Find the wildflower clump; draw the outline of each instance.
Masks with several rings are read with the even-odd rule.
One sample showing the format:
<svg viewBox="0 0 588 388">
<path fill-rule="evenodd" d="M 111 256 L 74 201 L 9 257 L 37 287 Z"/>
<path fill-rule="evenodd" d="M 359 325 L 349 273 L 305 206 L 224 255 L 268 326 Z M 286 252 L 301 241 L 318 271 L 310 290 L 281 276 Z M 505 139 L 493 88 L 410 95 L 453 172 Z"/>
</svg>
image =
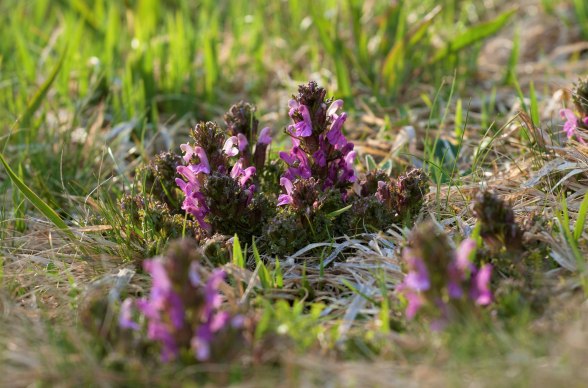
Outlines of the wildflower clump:
<svg viewBox="0 0 588 388">
<path fill-rule="evenodd" d="M 369 174 L 361 181 L 354 168 L 355 152 L 353 143 L 347 139 L 343 132 L 343 126 L 348 116 L 346 112 L 341 112 L 343 101 L 326 98 L 326 91 L 313 81 L 305 85 L 301 85 L 297 94 L 289 102 L 289 113 L 292 123 L 285 129 L 291 140 L 291 149 L 280 153 L 280 157 L 287 167 L 280 180 L 283 192 L 278 197 L 277 205 L 282 208 L 266 228 L 264 237 L 269 241 L 269 250 L 278 253 L 299 248 L 308 242 L 324 240 L 335 234 L 347 234 L 372 229 L 379 230 L 409 218 L 419 211 L 428 186 L 424 173 L 420 170 L 414 170 L 395 180 L 380 170 Z"/>
<path fill-rule="evenodd" d="M 143 257 L 149 257 L 155 255 L 169 241 L 183 236 L 194 237 L 197 232 L 197 226 L 192 220 L 186 220 L 182 214 L 176 212 L 174 208 L 150 195 L 144 195 L 138 194 L 134 195 L 126 194 L 121 199 L 119 204 L 122 216 L 120 228 L 127 242 L 136 252 L 140 252 Z"/>
<path fill-rule="evenodd" d="M 568 108 L 560 110 L 560 117 L 565 120 L 563 129 L 568 139 L 575 137 L 581 144 L 586 144 L 586 142 L 581 135 L 582 132 L 586 132 L 588 129 L 588 79 L 580 79 L 574 87 L 572 91 L 572 97 L 576 110 L 570 109 Z"/>
<path fill-rule="evenodd" d="M 498 251 L 504 247 L 508 250 L 515 251 L 522 249 L 523 239 L 523 232 L 516 222 L 512 207 L 499 198 L 496 194 L 489 190 L 485 190 L 477 193 L 473 203 L 473 211 L 480 224 L 480 235 L 488 247 L 494 252 Z"/>
<path fill-rule="evenodd" d="M 245 324 L 245 317 L 223 308 L 224 296 L 219 292 L 226 276 L 225 272 L 218 268 L 208 273 L 201 268 L 202 253 L 194 243 L 188 240 L 183 240 L 172 245 L 166 256 L 143 261 L 143 267 L 152 279 L 152 287 L 148 296 L 136 300 L 129 298 L 122 303 L 119 321 L 121 328 L 136 331 L 146 331 L 147 339 L 158 344 L 161 350 L 161 358 L 165 361 L 176 359 L 187 350 L 199 361 L 210 360 L 218 349 L 228 350 L 230 344 L 242 339 L 241 332 Z"/>
<path fill-rule="evenodd" d="M 420 170 L 412 170 L 394 179 L 382 171 L 372 171 L 364 177 L 357 174 L 354 167 L 356 155 L 355 146 L 343 133 L 348 114 L 342 111 L 344 101 L 328 98 L 326 90 L 313 82 L 299 86 L 298 93 L 288 102 L 290 123 L 285 130 L 291 141 L 290 149 L 280 152 L 277 160 L 268 160 L 268 149 L 272 140 L 269 128 L 260 129 L 253 105 L 242 101 L 232 106 L 224 116 L 225 126 L 212 122 L 199 122 L 190 133 L 191 141 L 180 145 L 182 156 L 171 153 L 161 154 L 140 170 L 138 187 L 140 193 L 120 203 L 134 231 L 144 228 L 144 214 L 160 208 L 159 223 L 170 226 L 173 233 L 158 240 L 153 251 L 169 238 L 187 235 L 204 244 L 215 235 L 237 235 L 245 241 L 257 236 L 261 248 L 272 254 L 286 254 L 313 242 L 329 240 L 332 236 L 385 229 L 393 224 L 410 223 L 419 212 L 428 188 L 427 176 Z"/>
<path fill-rule="evenodd" d="M 408 272 L 403 281 L 397 288 L 397 292 L 407 300 L 406 317 L 411 320 L 419 313 L 426 314 L 433 319 L 432 328 L 440 328 L 466 310 L 478 306 L 489 305 L 493 299 L 490 284 L 492 266 L 488 264 L 478 267 L 473 261 L 476 252 L 477 244 L 473 239 L 465 239 L 456 250 L 452 248 L 447 236 L 441 231 L 431 221 L 421 225 L 413 231 L 409 239 L 409 246 L 404 249 L 403 256 Z"/>
<path fill-rule="evenodd" d="M 164 152 L 157 155 L 147 163 L 138 167 L 135 172 L 135 185 L 132 193 L 123 195 L 118 204 L 120 208 L 119 217 L 112 223 L 117 226 L 113 232 L 119 233 L 133 250 L 144 257 L 150 257 L 157 253 L 169 240 L 179 238 L 183 236 L 194 237 L 197 231 L 197 225 L 191 220 L 186 220 L 180 205 L 183 199 L 181 191 L 171 184 L 175 178 L 177 167 L 181 165 L 181 157 L 171 152 Z"/>
<path fill-rule="evenodd" d="M 386 228 L 393 224 L 410 224 L 421 209 L 425 195 L 428 191 L 428 182 L 426 174 L 421 169 L 413 169 L 395 179 L 380 171 L 369 172 L 361 183 L 358 198 L 354 200 L 348 220 L 350 230 L 358 232 L 365 229 L 380 230 Z"/>
<path fill-rule="evenodd" d="M 193 216 L 199 226 L 201 237 L 209 237 L 215 233 L 228 234 L 238 234 L 247 238 L 260 233 L 260 225 L 264 224 L 272 208 L 266 196 L 260 192 L 259 181 L 256 174 L 265 165 L 266 151 L 271 140 L 269 127 L 257 132 L 257 120 L 253 117 L 254 107 L 245 103 L 240 103 L 232 107 L 225 117 L 228 127 L 226 131 L 213 122 L 202 122 L 196 125 L 191 134 L 193 142 L 181 145 L 185 164 L 176 168 L 181 177 L 176 179 L 176 183 L 185 195 L 182 205 L 182 209 Z"/>
</svg>

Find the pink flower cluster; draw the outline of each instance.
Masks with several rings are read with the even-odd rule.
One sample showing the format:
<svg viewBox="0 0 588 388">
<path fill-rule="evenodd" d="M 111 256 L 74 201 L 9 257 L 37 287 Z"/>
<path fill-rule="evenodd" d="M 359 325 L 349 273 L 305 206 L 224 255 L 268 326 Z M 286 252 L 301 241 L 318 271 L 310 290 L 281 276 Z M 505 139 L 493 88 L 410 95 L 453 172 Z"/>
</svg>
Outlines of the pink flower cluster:
<svg viewBox="0 0 588 388">
<path fill-rule="evenodd" d="M 563 129 L 566 134 L 568 139 L 570 139 L 575 136 L 578 141 L 583 144 L 586 144 L 585 140 L 582 137 L 578 136 L 578 131 L 580 123 L 582 123 L 586 126 L 588 126 L 588 116 L 581 119 L 575 114 L 573 110 L 569 109 L 561 109 L 560 112 L 560 116 L 565 119 L 565 123 Z"/>
<path fill-rule="evenodd" d="M 147 338 L 160 343 L 162 351 L 161 356 L 164 361 L 169 361 L 177 357 L 180 349 L 184 346 L 184 339 L 189 332 L 189 344 L 195 355 L 196 359 L 203 361 L 209 359 L 215 334 L 228 327 L 239 327 L 242 319 L 238 316 L 232 317 L 228 312 L 218 310 L 221 306 L 223 299 L 218 289 L 225 276 L 224 270 L 215 269 L 204 284 L 197 272 L 197 263 L 193 262 L 189 270 L 187 284 L 179 284 L 173 281 L 173 274 L 168 274 L 164 262 L 158 258 L 144 261 L 144 269 L 151 275 L 153 283 L 150 295 L 135 301 L 129 298 L 122 303 L 119 323 L 122 328 L 134 330 L 140 330 L 140 325 L 133 320 L 133 312 L 135 307 L 147 319 Z"/>
<path fill-rule="evenodd" d="M 202 193 L 201 188 L 207 176 L 214 172 L 225 173 L 227 169 L 225 165 L 211 166 L 204 149 L 198 145 L 194 147 L 189 144 L 182 144 L 180 147 L 184 154 L 183 158 L 187 165 L 178 167 L 177 171 L 184 179 L 176 178 L 176 182 L 185 195 L 182 209 L 193 215 L 202 229 L 210 233 L 212 226 L 205 220 L 210 210 L 206 203 L 206 199 Z M 230 177 L 239 182 L 240 186 L 248 191 L 250 202 L 256 189 L 254 184 L 247 185 L 257 171 L 255 166 L 244 167 L 244 158 L 240 158 L 234 164 L 229 173 Z M 227 158 L 235 157 L 247 149 L 249 142 L 244 134 L 240 133 L 236 136 L 230 136 L 225 142 L 222 151 Z M 263 151 L 271 141 L 270 128 L 264 128 L 260 133 L 258 141 L 258 147 L 263 147 Z M 196 163 L 189 163 L 195 159 Z"/>
<path fill-rule="evenodd" d="M 442 280 L 442 284 L 434 284 L 431 278 L 434 269 L 431 264 L 427 265 L 427 262 L 432 260 L 415 255 L 412 249 L 406 248 L 403 253 L 403 257 L 407 264 L 409 271 L 397 289 L 397 291 L 407 299 L 408 303 L 406 314 L 408 319 L 412 319 L 423 306 L 430 304 L 436 307 L 441 313 L 441 321 L 448 320 L 448 302 L 444 299 L 457 300 L 467 298 L 477 305 L 486 305 L 492 302 L 492 295 L 489 284 L 491 278 L 492 266 L 487 264 L 478 269 L 470 259 L 476 249 L 476 242 L 471 239 L 465 239 L 454 253 L 451 261 L 445 270 L 445 275 L 437 277 Z"/>
<path fill-rule="evenodd" d="M 291 136 L 292 146 L 289 152 L 280 152 L 279 156 L 287 164 L 288 168 L 282 176 L 279 182 L 286 192 L 278 198 L 278 205 L 292 204 L 293 182 L 298 179 L 308 179 L 313 177 L 322 182 L 322 189 L 337 188 L 344 192 L 356 179 L 355 171 L 353 165 L 356 154 L 353 150 L 354 144 L 347 141 L 342 131 L 343 125 L 347 118 L 347 114 L 338 112 L 343 106 L 343 100 L 336 100 L 328 105 L 322 100 L 315 108 L 305 105 L 293 98 L 289 103 L 289 115 L 293 122 L 285 131 Z"/>
</svg>

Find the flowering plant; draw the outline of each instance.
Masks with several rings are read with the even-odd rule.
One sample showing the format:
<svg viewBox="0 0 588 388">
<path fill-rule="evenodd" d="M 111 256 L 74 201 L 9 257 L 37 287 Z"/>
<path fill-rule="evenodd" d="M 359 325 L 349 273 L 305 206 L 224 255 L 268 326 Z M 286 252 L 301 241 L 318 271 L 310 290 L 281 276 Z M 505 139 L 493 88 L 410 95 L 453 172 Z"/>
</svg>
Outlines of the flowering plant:
<svg viewBox="0 0 588 388">
<path fill-rule="evenodd" d="M 435 318 L 433 322 L 433 328 L 440 328 L 452 318 L 459 309 L 474 305 L 486 305 L 492 302 L 492 295 L 489 284 L 492 270 L 492 266 L 488 264 L 478 267 L 472 262 L 472 258 L 475 254 L 477 243 L 471 239 L 464 240 L 456 250 L 452 249 L 446 236 L 439 231 L 433 223 L 425 223 L 418 228 L 411 234 L 410 247 L 404 248 L 403 257 L 409 271 L 403 281 L 397 288 L 397 292 L 406 298 L 408 303 L 406 313 L 408 319 L 414 318 L 418 312 L 426 308 Z"/>
<path fill-rule="evenodd" d="M 570 139 L 575 136 L 578 141 L 583 144 L 587 143 L 579 134 L 583 131 L 588 130 L 588 79 L 580 79 L 572 91 L 572 98 L 576 107 L 576 111 L 568 108 L 560 110 L 560 117 L 565 120 L 563 129 L 568 139 Z"/>
<path fill-rule="evenodd" d="M 280 157 L 287 167 L 280 180 L 283 192 L 279 195 L 277 205 L 282 209 L 265 229 L 265 237 L 269 244 L 269 250 L 277 253 L 300 248 L 309 241 L 323 240 L 334 234 L 345 234 L 358 232 L 370 228 L 378 230 L 410 218 L 419 211 L 427 188 L 426 177 L 421 170 L 414 170 L 396 180 L 381 171 L 375 171 L 360 180 L 354 168 L 355 151 L 354 144 L 347 139 L 343 132 L 343 126 L 348 116 L 346 112 L 341 112 L 343 101 L 326 98 L 326 91 L 314 82 L 299 86 L 298 94 L 289 101 L 289 115 L 292 121 L 286 130 L 292 144 L 289 151 L 280 152 Z M 347 213 L 339 210 L 352 209 Z"/>
<path fill-rule="evenodd" d="M 178 357 L 182 349 L 191 349 L 196 359 L 202 361 L 210 359 L 212 345 L 222 332 L 241 329 L 244 321 L 243 317 L 221 309 L 223 297 L 218 290 L 225 277 L 225 272 L 221 269 L 214 269 L 207 279 L 202 278 L 204 273 L 198 262 L 199 252 L 194 245 L 185 240 L 171 247 L 167 256 L 143 261 L 144 270 L 152 277 L 152 286 L 149 296 L 135 300 L 128 298 L 122 304 L 119 319 L 119 323 L 122 328 L 136 331 L 141 330 L 141 324 L 133 319 L 136 310 L 146 321 L 147 338 L 160 344 L 162 360 L 167 361 Z"/>
<path fill-rule="evenodd" d="M 225 117 L 228 127 L 227 131 L 222 129 L 213 122 L 198 123 L 192 132 L 193 143 L 182 144 L 180 148 L 184 154 L 183 159 L 186 164 L 176 168 L 182 178 L 176 178 L 176 183 L 185 196 L 182 206 L 183 210 L 192 215 L 199 225 L 202 236 L 210 236 L 215 233 L 233 234 L 237 232 L 243 235 L 248 236 L 259 233 L 259 229 L 251 228 L 252 225 L 261 225 L 269 207 L 266 199 L 258 190 L 258 182 L 256 173 L 264 167 L 267 148 L 271 141 L 270 128 L 265 128 L 257 134 L 257 121 L 253 115 L 254 109 L 251 105 L 242 102 L 232 107 Z M 255 147 L 251 144 L 256 138 Z"/>
<path fill-rule="evenodd" d="M 151 230 L 144 220 L 156 220 L 162 237 L 146 242 L 150 252 L 156 251 L 170 238 L 188 235 L 203 243 L 215 235 L 238 235 L 245 240 L 259 236 L 259 245 L 272 254 L 287 253 L 314 241 L 324 241 L 332 236 L 386 228 L 393 224 L 409 221 L 419 212 L 428 187 L 427 178 L 421 170 L 413 170 L 395 180 L 383 171 L 372 171 L 363 178 L 354 170 L 355 146 L 343 133 L 348 114 L 342 111 L 343 101 L 327 98 L 327 91 L 313 82 L 299 86 L 298 93 L 289 102 L 290 123 L 285 130 L 291 141 L 291 149 L 279 153 L 279 160 L 267 160 L 268 148 L 272 140 L 269 127 L 259 130 L 254 106 L 245 102 L 234 104 L 224 116 L 224 128 L 213 122 L 199 122 L 191 132 L 191 141 L 180 145 L 182 156 L 165 152 L 143 168 L 139 194 L 126 198 L 121 204 L 126 221 L 121 223 L 121 228 L 129 231 L 125 235 L 136 236 L 136 230 Z M 135 245 L 145 245 L 140 238 Z M 184 222 L 186 213 L 191 217 Z"/>
</svg>

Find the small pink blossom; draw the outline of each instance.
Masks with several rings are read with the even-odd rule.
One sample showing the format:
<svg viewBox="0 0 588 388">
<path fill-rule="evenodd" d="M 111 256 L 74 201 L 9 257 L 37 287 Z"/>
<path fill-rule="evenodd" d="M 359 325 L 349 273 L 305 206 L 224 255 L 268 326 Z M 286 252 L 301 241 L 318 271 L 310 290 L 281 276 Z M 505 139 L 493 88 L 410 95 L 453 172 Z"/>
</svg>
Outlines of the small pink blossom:
<svg viewBox="0 0 588 388">
<path fill-rule="evenodd" d="M 244 134 L 240 133 L 237 136 L 238 149 L 241 153 L 242 152 L 248 147 L 249 143 L 246 136 Z"/>
<path fill-rule="evenodd" d="M 236 156 L 239 152 L 238 144 L 239 142 L 237 136 L 230 136 L 225 142 L 223 147 L 223 151 L 227 156 L 231 157 Z"/>
<path fill-rule="evenodd" d="M 578 123 L 579 119 L 574 112 L 570 109 L 561 109 L 560 114 L 561 118 L 566 120 L 563 129 L 566 134 L 568 139 L 570 139 L 575 136 L 578 141 L 583 144 L 587 144 L 576 132 L 578 129 Z M 581 121 L 588 125 L 588 116 Z"/>
<path fill-rule="evenodd" d="M 292 182 L 288 179 L 284 177 L 280 177 L 280 185 L 286 190 L 286 194 L 280 194 L 277 205 L 280 206 L 293 203 L 293 199 L 292 195 L 293 191 L 293 186 Z"/>
<path fill-rule="evenodd" d="M 268 127 L 266 127 L 262 129 L 259 135 L 258 142 L 258 144 L 268 145 L 271 143 L 272 139 L 271 135 L 270 137 L 271 129 Z"/>
</svg>

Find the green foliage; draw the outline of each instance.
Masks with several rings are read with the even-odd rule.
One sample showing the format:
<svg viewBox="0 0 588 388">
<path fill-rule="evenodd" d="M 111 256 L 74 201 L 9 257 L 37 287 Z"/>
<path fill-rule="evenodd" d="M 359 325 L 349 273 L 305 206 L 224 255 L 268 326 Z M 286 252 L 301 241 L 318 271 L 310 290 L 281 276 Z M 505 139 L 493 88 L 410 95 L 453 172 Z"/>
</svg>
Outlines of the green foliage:
<svg viewBox="0 0 588 388">
<path fill-rule="evenodd" d="M 430 62 L 435 63 L 445 58 L 451 54 L 455 53 L 498 32 L 510 19 L 517 10 L 510 10 L 500 15 L 493 20 L 476 25 L 467 29 L 460 34 L 456 35 L 446 46 L 433 55 L 433 57 Z"/>
<path fill-rule="evenodd" d="M 76 236 L 70 228 L 53 209 L 30 189 L 22 180 L 10 167 L 1 153 L 0 154 L 0 160 L 9 176 L 15 188 L 21 191 L 26 198 L 46 217 L 58 228 L 73 241 L 77 241 Z"/>
<path fill-rule="evenodd" d="M 243 253 L 238 236 L 235 234 L 233 239 L 233 243 L 232 260 L 235 265 L 240 268 L 245 268 L 246 266 L 246 259 Z"/>
<path fill-rule="evenodd" d="M 326 331 L 321 322 L 327 318 L 322 313 L 325 307 L 323 303 L 306 303 L 302 301 L 295 301 L 291 306 L 286 300 L 278 300 L 276 303 L 272 304 L 265 300 L 259 300 L 263 307 L 263 312 L 256 329 L 255 336 L 259 339 L 270 334 L 275 334 L 291 339 L 298 351 L 304 351 L 317 344 L 320 335 Z"/>
</svg>

